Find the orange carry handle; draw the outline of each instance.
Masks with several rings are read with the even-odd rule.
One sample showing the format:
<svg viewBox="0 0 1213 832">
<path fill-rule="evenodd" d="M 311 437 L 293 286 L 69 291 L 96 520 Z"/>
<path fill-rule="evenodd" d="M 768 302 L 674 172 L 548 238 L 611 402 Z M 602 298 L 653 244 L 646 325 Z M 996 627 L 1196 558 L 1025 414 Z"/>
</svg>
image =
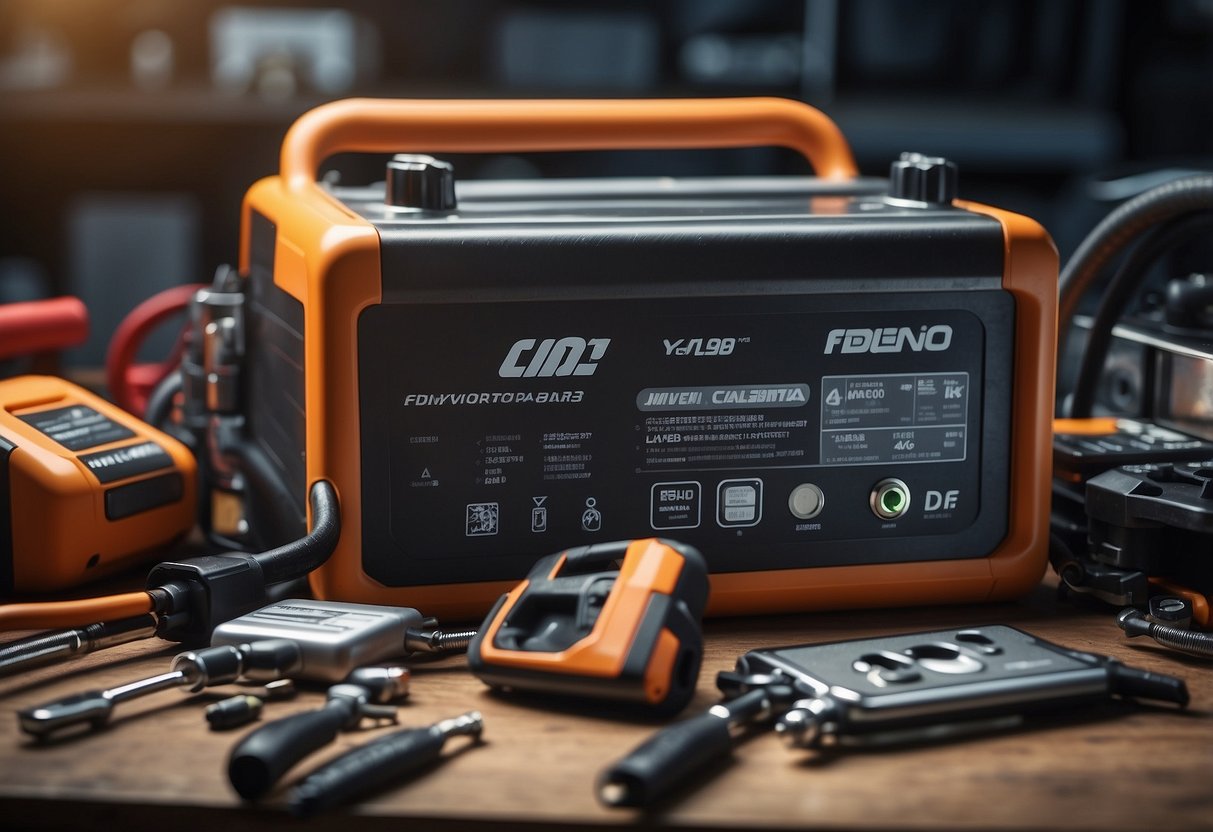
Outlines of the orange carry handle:
<svg viewBox="0 0 1213 832">
<path fill-rule="evenodd" d="M 312 188 L 320 163 L 337 152 L 498 152 L 780 146 L 798 151 L 810 162 L 819 177 L 844 180 L 856 176 L 857 169 L 848 144 L 836 124 L 818 110 L 800 102 L 775 98 L 731 99 L 615 100 L 408 100 L 350 99 L 324 104 L 300 117 L 288 131 L 281 152 L 281 174 L 292 190 Z"/>
</svg>

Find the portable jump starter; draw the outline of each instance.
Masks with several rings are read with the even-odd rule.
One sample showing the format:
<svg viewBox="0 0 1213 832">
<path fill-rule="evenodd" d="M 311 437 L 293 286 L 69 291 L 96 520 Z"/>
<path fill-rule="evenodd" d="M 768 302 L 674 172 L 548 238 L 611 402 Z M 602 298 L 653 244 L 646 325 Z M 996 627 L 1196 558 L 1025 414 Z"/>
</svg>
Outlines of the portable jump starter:
<svg viewBox="0 0 1213 832">
<path fill-rule="evenodd" d="M 284 140 L 281 173 L 251 187 L 242 214 L 240 340 L 243 403 L 238 427 L 257 462 L 241 493 L 245 529 L 283 527 L 258 521 L 286 506 L 301 535 L 310 483 L 327 478 L 338 490 L 344 529 L 336 553 L 311 579 L 321 598 L 418 606 L 442 616 L 480 616 L 545 553 L 615 539 L 657 536 L 684 541 L 703 552 L 713 577 L 709 611 L 717 614 L 1009 598 L 1036 584 L 1046 563 L 1057 278 L 1056 250 L 1039 224 L 1018 215 L 955 200 L 956 168 L 943 160 L 910 155 L 895 163 L 891 181 L 857 178 L 849 149 L 834 123 L 811 107 L 775 99 L 683 101 L 343 101 L 302 116 Z M 427 156 L 396 156 L 383 184 L 354 188 L 317 182 L 318 165 L 335 152 L 432 153 L 766 146 L 793 147 L 809 159 L 818 177 L 460 182 L 456 188 L 452 165 Z"/>
<path fill-rule="evenodd" d="M 188 447 L 83 388 L 59 378 L 33 375 L 0 380 L 0 599 L 17 593 L 59 590 L 106 575 L 157 556 L 160 549 L 185 536 L 195 524 L 196 463 Z"/>
</svg>

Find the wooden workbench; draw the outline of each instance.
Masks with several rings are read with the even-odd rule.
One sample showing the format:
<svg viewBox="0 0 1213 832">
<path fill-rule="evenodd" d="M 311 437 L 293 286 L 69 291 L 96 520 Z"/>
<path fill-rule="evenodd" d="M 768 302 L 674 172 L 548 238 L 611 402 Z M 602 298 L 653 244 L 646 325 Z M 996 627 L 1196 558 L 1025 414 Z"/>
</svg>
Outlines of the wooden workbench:
<svg viewBox="0 0 1213 832">
<path fill-rule="evenodd" d="M 653 813 L 607 810 L 597 804 L 591 787 L 602 766 L 628 751 L 657 726 L 594 707 L 562 708 L 493 695 L 465 671 L 462 656 L 415 667 L 412 695 L 401 711 L 402 724 L 420 725 L 476 708 L 485 718 L 484 746 L 463 750 L 464 739 L 450 741 L 444 765 L 348 810 L 301 825 L 334 830 L 429 829 L 601 828 L 640 823 L 688 828 L 944 829 L 1183 830 L 1213 828 L 1213 663 L 1174 655 L 1144 641 L 1127 642 L 1107 611 L 1081 610 L 1056 600 L 1054 590 L 1043 585 L 1025 602 L 992 606 L 836 613 L 709 621 L 705 662 L 694 710 L 715 702 L 713 676 L 749 648 L 985 623 L 1008 623 L 1074 648 L 1113 654 L 1137 666 L 1186 678 L 1192 697 L 1190 709 L 1117 707 L 1042 719 L 1029 729 L 938 745 L 822 756 L 786 750 L 772 734 L 754 736 L 737 749 L 732 762 Z M 243 806 L 225 781 L 226 754 L 246 728 L 224 733 L 208 731 L 202 706 L 216 697 L 167 691 L 121 707 L 108 731 L 45 744 L 28 741 L 18 732 L 13 711 L 87 687 L 101 687 L 165 671 L 174 648 L 159 641 L 131 645 L 0 681 L 0 829 L 56 828 L 142 830 L 221 829 L 226 832 L 300 827 L 281 807 L 282 788 L 263 806 Z M 315 706 L 324 699 L 321 690 L 266 707 L 268 718 Z M 375 735 L 373 731 L 346 735 L 298 771 Z"/>
</svg>

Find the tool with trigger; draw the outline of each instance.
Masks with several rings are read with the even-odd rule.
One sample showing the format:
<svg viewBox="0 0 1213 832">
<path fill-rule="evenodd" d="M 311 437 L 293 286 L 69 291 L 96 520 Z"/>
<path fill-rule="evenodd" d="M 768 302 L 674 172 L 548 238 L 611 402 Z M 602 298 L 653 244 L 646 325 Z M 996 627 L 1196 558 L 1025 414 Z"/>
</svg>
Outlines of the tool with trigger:
<svg viewBox="0 0 1213 832">
<path fill-rule="evenodd" d="M 67 727 L 87 723 L 94 729 L 102 728 L 109 720 L 116 705 L 169 688 L 182 687 L 194 693 L 211 686 L 230 683 L 242 678 L 255 681 L 269 681 L 292 675 L 301 665 L 301 650 L 291 640 L 275 639 L 246 644 L 218 646 L 179 654 L 174 658 L 169 672 L 105 690 L 84 692 L 18 712 L 19 727 L 28 734 L 42 738 Z"/>
<path fill-rule="evenodd" d="M 334 740 L 339 732 L 353 730 L 365 719 L 396 721 L 396 708 L 388 703 L 408 695 L 409 674 L 406 668 L 358 668 L 342 683 L 329 688 L 326 702 L 321 708 L 292 715 L 269 723 L 251 732 L 234 748 L 229 758 L 228 775 L 234 789 L 246 800 L 254 800 L 268 793 L 283 774 L 305 757 Z"/>
</svg>

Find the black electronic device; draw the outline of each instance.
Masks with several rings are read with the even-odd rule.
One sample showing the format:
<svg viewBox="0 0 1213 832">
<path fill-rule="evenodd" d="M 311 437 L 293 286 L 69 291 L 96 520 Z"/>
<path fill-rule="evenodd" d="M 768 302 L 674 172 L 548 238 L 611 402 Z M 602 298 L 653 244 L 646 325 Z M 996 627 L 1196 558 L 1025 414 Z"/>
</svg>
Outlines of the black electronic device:
<svg viewBox="0 0 1213 832">
<path fill-rule="evenodd" d="M 1213 417 L 1208 394 L 1213 367 L 1211 300 L 1213 284 L 1208 275 L 1177 271 L 1174 256 L 1182 250 L 1199 254 L 1213 224 L 1213 176 L 1202 174 L 1178 178 L 1146 191 L 1121 204 L 1099 223 L 1075 252 L 1060 276 L 1059 333 L 1065 350 L 1057 403 L 1066 418 L 1055 420 L 1050 559 L 1066 590 L 1120 606 L 1132 606 L 1153 622 L 1152 602 L 1167 598 L 1190 607 L 1192 623 L 1208 626 L 1208 596 L 1213 594 L 1207 502 L 1213 495 L 1202 472 L 1210 469 Z M 1099 284 L 1099 303 L 1090 319 L 1077 314 L 1084 294 Z M 1165 287 L 1152 279 L 1161 263 L 1167 263 Z M 1158 621 L 1158 626 L 1174 629 L 1174 622 Z M 1209 640 L 1209 636 L 1196 633 L 1189 640 Z M 1142 629 L 1125 628 L 1132 636 Z"/>
<path fill-rule="evenodd" d="M 198 301 L 194 345 L 182 364 L 182 428 L 197 438 L 211 513 L 203 522 L 214 537 L 250 550 L 299 536 L 308 484 L 324 478 L 342 494 L 342 532 L 333 556 L 310 576 L 314 593 L 329 600 L 421 606 L 445 618 L 478 616 L 554 548 L 668 534 L 701 550 L 709 564 L 712 614 L 1005 599 L 1029 592 L 1044 572 L 1057 255 L 1045 231 L 1032 220 L 959 199 L 956 165 L 911 152 L 892 162 L 889 180 L 859 179 L 842 135 L 826 117 L 800 103 L 770 99 L 656 101 L 344 101 L 325 105 L 299 120 L 284 140 L 282 173 L 253 185 L 244 204 L 238 277 Z M 749 146 L 782 145 L 806 155 L 818 177 L 456 181 L 457 162 L 419 154 Z M 317 182 L 325 158 L 342 151 L 393 154 L 382 182 Z"/>
<path fill-rule="evenodd" d="M 1171 594 L 1184 596 L 1192 606 L 1192 623 L 1204 628 L 1212 624 L 1207 596 L 1213 589 L 1213 459 L 1194 462 L 1124 466 L 1094 476 L 1086 484 L 1086 510 L 1088 517 L 1088 555 L 1091 560 L 1119 573 L 1128 596 L 1127 603 L 1144 608 L 1151 594 L 1151 584 Z"/>
<path fill-rule="evenodd" d="M 1087 419 L 1059 419 L 1054 421 L 1054 475 L 1073 482 L 1084 482 L 1091 477 L 1109 469 L 1125 465 L 1196 461 L 1213 458 L 1213 442 L 1141 419 L 1104 417 Z"/>
</svg>

